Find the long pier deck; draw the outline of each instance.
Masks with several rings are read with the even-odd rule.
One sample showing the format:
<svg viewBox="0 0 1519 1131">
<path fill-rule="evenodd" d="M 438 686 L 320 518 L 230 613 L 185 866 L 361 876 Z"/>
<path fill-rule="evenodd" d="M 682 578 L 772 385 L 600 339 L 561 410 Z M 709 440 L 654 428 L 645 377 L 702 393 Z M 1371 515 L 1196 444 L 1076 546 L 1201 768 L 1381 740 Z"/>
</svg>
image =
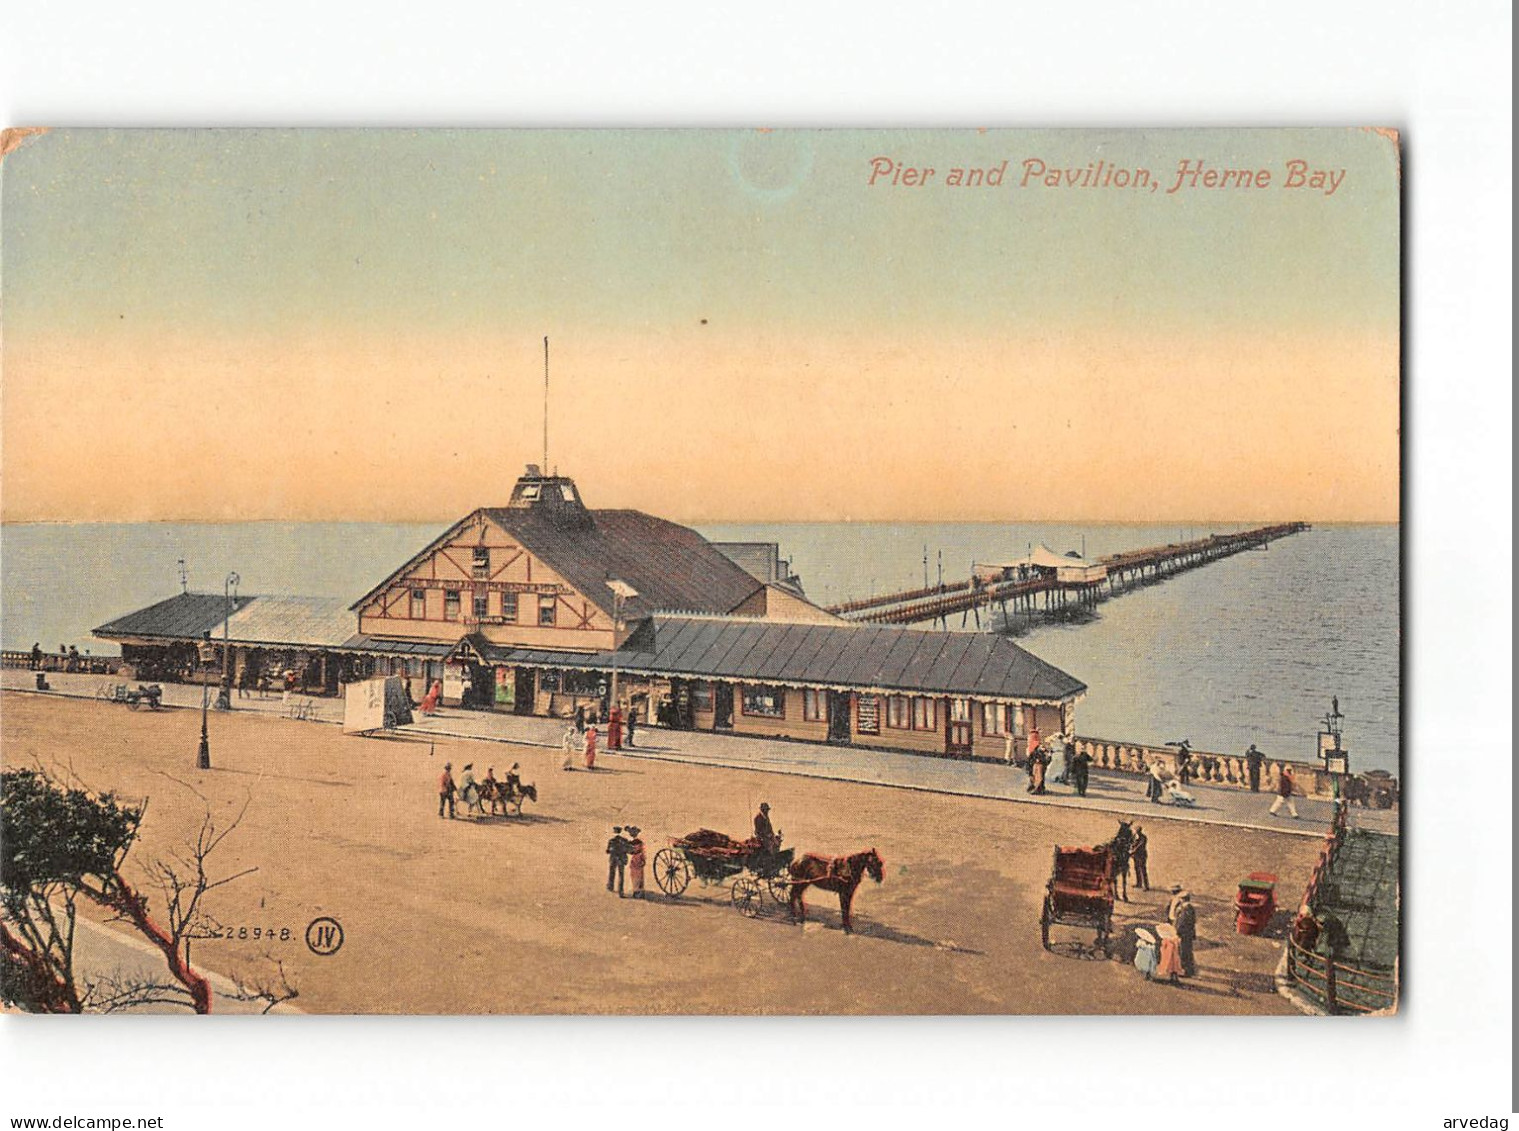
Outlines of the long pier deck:
<svg viewBox="0 0 1519 1131">
<path fill-rule="evenodd" d="M 878 595 L 830 606 L 827 610 L 850 621 L 865 623 L 906 624 L 942 619 L 954 614 L 975 615 L 977 625 L 996 608 L 1000 609 L 1005 625 L 1020 613 L 1030 617 L 1059 614 L 1076 607 L 1088 607 L 1133 588 L 1242 552 L 1266 547 L 1272 541 L 1310 528 L 1308 523 L 1293 521 L 1230 534 L 1212 534 L 1200 539 L 1108 555 L 1096 560 L 1106 575 L 1094 580 L 1061 579 L 1048 569 L 1025 579 L 985 581 L 975 578 L 928 588 Z"/>
</svg>

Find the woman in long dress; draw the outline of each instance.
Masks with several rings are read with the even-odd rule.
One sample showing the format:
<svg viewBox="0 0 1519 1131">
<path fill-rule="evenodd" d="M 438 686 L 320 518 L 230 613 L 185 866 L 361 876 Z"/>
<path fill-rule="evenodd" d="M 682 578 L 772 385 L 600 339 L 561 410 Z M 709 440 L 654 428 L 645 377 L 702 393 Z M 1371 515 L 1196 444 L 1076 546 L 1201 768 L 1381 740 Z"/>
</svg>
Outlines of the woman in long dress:
<svg viewBox="0 0 1519 1131">
<path fill-rule="evenodd" d="M 484 816 L 484 811 L 480 796 L 480 791 L 473 772 L 471 763 L 464 767 L 459 784 L 459 790 L 460 798 L 466 803 L 466 816 Z"/>
<path fill-rule="evenodd" d="M 588 727 L 585 738 L 584 755 L 585 766 L 589 770 L 594 770 L 598 738 L 598 727 L 593 724 Z"/>
<path fill-rule="evenodd" d="M 629 826 L 626 830 L 630 837 L 628 864 L 628 871 L 632 886 L 632 898 L 644 899 L 646 854 L 645 845 L 641 838 L 641 830 L 636 826 Z"/>
<path fill-rule="evenodd" d="M 563 756 L 562 767 L 563 771 L 570 771 L 574 769 L 574 760 L 580 746 L 579 734 L 574 725 L 572 724 L 567 727 L 562 739 Z"/>
</svg>

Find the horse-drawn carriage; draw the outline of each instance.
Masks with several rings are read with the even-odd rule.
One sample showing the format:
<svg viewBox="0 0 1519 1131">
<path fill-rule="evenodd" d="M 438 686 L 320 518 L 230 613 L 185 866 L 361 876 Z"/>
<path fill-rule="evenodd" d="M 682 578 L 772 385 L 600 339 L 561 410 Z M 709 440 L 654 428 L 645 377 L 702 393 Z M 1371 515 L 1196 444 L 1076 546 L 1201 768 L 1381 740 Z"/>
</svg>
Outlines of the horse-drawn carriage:
<svg viewBox="0 0 1519 1131">
<path fill-rule="evenodd" d="M 777 904 L 789 902 L 791 892 L 790 867 L 795 849 L 769 849 L 757 838 L 738 840 L 710 829 L 700 829 L 686 836 L 671 840 L 669 846 L 657 851 L 653 860 L 655 884 L 669 897 L 682 896 L 694 876 L 705 885 L 730 883 L 731 903 L 747 916 L 754 917 L 760 913 L 766 890 Z"/>
<path fill-rule="evenodd" d="M 1093 927 L 1097 933 L 1093 945 L 1111 958 L 1111 936 L 1115 894 L 1115 852 L 1111 845 L 1105 844 L 1092 848 L 1055 847 L 1051 878 L 1048 882 L 1040 920 L 1042 944 L 1045 950 L 1051 949 L 1050 930 L 1052 925 Z"/>
</svg>

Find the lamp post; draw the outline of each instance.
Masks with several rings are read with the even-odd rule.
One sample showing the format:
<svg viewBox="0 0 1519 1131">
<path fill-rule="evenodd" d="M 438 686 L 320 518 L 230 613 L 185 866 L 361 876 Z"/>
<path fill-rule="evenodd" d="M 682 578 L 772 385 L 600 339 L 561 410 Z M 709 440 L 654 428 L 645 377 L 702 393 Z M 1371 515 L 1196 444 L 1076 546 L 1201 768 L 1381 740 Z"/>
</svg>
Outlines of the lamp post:
<svg viewBox="0 0 1519 1131">
<path fill-rule="evenodd" d="M 217 710 L 230 710 L 232 705 L 231 700 L 231 658 L 229 638 L 230 615 L 235 601 L 237 587 L 240 583 L 240 577 L 235 571 L 227 575 L 224 585 L 224 635 L 222 655 L 222 679 L 216 703 Z"/>
<path fill-rule="evenodd" d="M 197 758 L 197 768 L 208 771 L 211 767 L 207 725 L 209 700 L 208 681 L 208 661 L 214 653 L 214 647 L 210 642 L 210 633 L 207 629 L 198 650 L 202 672 L 202 711 L 201 730 Z"/>
<path fill-rule="evenodd" d="M 1326 714 L 1322 721 L 1324 729 L 1319 732 L 1319 752 L 1324 764 L 1326 773 L 1331 777 L 1334 805 L 1338 808 L 1343 802 L 1341 791 L 1341 780 L 1348 772 L 1348 752 L 1341 746 L 1343 717 L 1339 709 L 1337 695 L 1331 700 L 1331 711 Z"/>
</svg>

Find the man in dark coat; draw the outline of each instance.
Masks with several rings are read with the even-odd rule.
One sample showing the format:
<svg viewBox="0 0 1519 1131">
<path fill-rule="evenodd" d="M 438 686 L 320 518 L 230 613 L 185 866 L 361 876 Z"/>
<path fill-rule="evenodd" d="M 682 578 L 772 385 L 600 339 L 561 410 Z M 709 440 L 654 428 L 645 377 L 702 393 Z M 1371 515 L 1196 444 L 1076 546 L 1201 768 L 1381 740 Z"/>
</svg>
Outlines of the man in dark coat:
<svg viewBox="0 0 1519 1131">
<path fill-rule="evenodd" d="M 1092 757 L 1086 750 L 1082 749 L 1076 751 L 1071 757 L 1069 765 L 1069 775 L 1078 796 L 1086 797 L 1089 781 L 1089 774 Z"/>
<path fill-rule="evenodd" d="M 613 836 L 608 842 L 606 850 L 609 859 L 607 886 L 609 892 L 615 890 L 620 898 L 624 896 L 625 870 L 632 843 L 624 837 L 622 826 L 613 828 Z"/>
<path fill-rule="evenodd" d="M 1183 976 L 1192 977 L 1196 972 L 1194 949 L 1196 938 L 1196 911 L 1192 904 L 1190 892 L 1182 891 L 1176 898 L 1173 921 L 1179 940 L 1180 957 Z"/>
<path fill-rule="evenodd" d="M 768 853 L 775 853 L 780 847 L 780 838 L 774 831 L 769 815 L 770 808 L 767 802 L 761 802 L 753 823 L 755 837 L 760 843 L 761 848 Z"/>
<path fill-rule="evenodd" d="M 1147 836 L 1141 827 L 1135 826 L 1134 837 L 1130 852 L 1130 858 L 1133 864 L 1135 883 L 1143 891 L 1149 891 L 1148 860 L 1148 843 Z"/>
<path fill-rule="evenodd" d="M 586 713 L 584 705 L 577 705 L 574 716 L 574 723 L 577 733 L 584 734 L 586 727 Z"/>
<path fill-rule="evenodd" d="M 635 732 L 638 710 L 635 705 L 629 709 L 626 722 L 625 745 L 630 748 L 634 747 Z"/>
<path fill-rule="evenodd" d="M 1252 743 L 1244 754 L 1247 768 L 1249 787 L 1252 792 L 1259 792 L 1261 771 L 1266 756 Z"/>
</svg>

